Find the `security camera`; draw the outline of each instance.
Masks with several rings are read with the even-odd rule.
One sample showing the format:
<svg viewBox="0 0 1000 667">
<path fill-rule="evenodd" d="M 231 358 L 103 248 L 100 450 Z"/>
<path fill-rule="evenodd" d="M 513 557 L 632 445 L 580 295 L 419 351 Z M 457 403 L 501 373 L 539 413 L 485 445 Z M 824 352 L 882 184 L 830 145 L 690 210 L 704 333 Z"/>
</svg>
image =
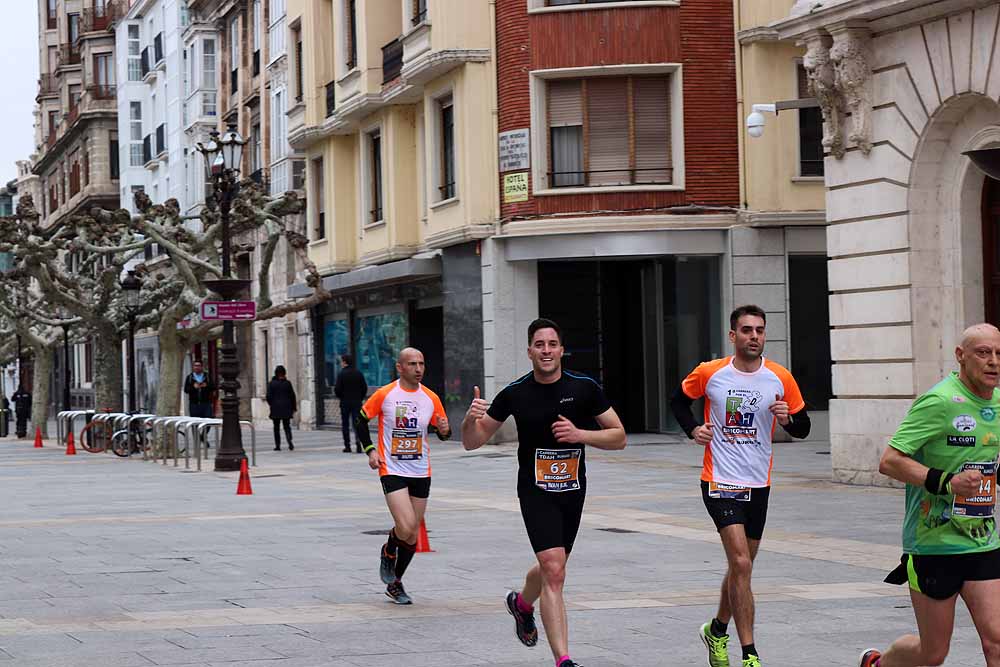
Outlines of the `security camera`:
<svg viewBox="0 0 1000 667">
<path fill-rule="evenodd" d="M 746 119 L 747 131 L 750 136 L 754 138 L 760 138 L 764 133 L 764 129 L 766 120 L 763 112 L 777 113 L 776 104 L 753 104 L 752 111 Z"/>
</svg>

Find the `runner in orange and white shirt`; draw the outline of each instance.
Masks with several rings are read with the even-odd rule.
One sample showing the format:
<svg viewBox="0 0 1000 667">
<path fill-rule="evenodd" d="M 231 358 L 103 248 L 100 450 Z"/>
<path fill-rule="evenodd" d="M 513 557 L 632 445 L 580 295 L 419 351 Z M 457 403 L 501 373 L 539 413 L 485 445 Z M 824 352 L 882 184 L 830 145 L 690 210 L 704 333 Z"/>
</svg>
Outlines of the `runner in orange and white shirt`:
<svg viewBox="0 0 1000 667">
<path fill-rule="evenodd" d="M 743 651 L 743 667 L 760 667 L 761 663 L 753 639 L 754 602 L 751 587 L 752 565 L 762 537 L 766 518 L 771 480 L 773 433 L 779 423 L 792 437 L 805 438 L 810 432 L 810 422 L 799 387 L 789 371 L 780 365 L 764 358 L 766 315 L 758 306 L 748 305 L 735 309 L 731 315 L 729 337 L 734 349 L 733 356 L 702 363 L 686 377 L 671 401 L 672 412 L 687 435 L 705 448 L 701 481 L 703 501 L 719 532 L 728 562 L 728 570 L 723 580 L 718 615 L 701 627 L 701 638 L 708 649 L 710 667 L 728 667 L 728 622 L 734 618 Z M 692 402 L 701 398 L 705 400 L 704 423 L 699 425 L 691 411 Z"/>
<path fill-rule="evenodd" d="M 387 543 L 380 549 L 380 577 L 387 586 L 386 595 L 398 604 L 411 604 L 413 600 L 405 593 L 401 579 L 414 555 L 419 528 L 424 516 L 430 489 L 431 475 L 429 433 L 435 430 L 440 440 L 447 440 L 452 433 L 440 399 L 434 392 L 420 384 L 423 377 L 425 365 L 423 354 L 414 348 L 405 348 L 400 352 L 396 365 L 398 380 L 380 388 L 363 405 L 356 423 L 357 436 L 369 458 L 369 466 L 379 473 L 387 505 L 394 521 Z M 374 419 L 378 422 L 378 444 L 372 444 L 367 423 Z"/>
</svg>

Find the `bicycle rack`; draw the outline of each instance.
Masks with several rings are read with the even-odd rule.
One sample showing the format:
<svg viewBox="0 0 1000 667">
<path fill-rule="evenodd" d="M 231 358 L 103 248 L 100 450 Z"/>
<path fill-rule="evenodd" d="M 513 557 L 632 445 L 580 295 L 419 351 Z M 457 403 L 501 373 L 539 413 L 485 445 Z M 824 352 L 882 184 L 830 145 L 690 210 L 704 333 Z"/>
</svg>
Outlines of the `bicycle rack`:
<svg viewBox="0 0 1000 667">
<path fill-rule="evenodd" d="M 95 414 L 95 410 L 72 410 L 68 411 L 61 411 L 56 415 L 57 435 L 58 440 L 61 444 L 65 444 L 68 434 L 73 431 L 73 425 L 77 417 L 84 417 Z"/>
</svg>

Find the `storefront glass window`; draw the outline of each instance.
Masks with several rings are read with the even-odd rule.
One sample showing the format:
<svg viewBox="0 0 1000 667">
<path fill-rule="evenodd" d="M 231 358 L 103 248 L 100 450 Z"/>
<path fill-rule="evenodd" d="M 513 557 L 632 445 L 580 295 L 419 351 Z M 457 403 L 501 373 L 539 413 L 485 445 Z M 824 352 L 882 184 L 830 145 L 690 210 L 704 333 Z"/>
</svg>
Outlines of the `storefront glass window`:
<svg viewBox="0 0 1000 667">
<path fill-rule="evenodd" d="M 355 333 L 357 360 L 357 368 L 361 371 L 370 387 L 379 387 L 389 383 L 396 377 L 395 362 L 399 352 L 406 344 L 408 333 L 407 316 L 401 312 L 387 312 L 385 313 L 357 316 L 355 323 Z"/>
<path fill-rule="evenodd" d="M 341 355 L 348 353 L 349 349 L 349 340 L 348 321 L 343 318 L 340 319 L 327 319 L 324 323 L 323 338 L 324 362 L 323 360 L 324 395 L 333 395 L 333 390 L 336 380 L 341 368 Z"/>
</svg>

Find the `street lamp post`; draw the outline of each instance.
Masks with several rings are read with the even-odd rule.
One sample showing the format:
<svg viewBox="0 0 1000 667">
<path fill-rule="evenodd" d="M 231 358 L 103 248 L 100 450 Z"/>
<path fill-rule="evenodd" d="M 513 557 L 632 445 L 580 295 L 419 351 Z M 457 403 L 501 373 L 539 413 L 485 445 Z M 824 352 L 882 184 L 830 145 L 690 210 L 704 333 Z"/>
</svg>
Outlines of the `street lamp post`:
<svg viewBox="0 0 1000 667">
<path fill-rule="evenodd" d="M 129 371 L 127 413 L 132 414 L 136 412 L 136 375 L 135 352 L 135 320 L 141 305 L 140 299 L 141 283 L 134 271 L 129 270 L 125 278 L 121 280 L 121 287 L 125 297 L 125 302 L 129 323 L 127 342 L 127 351 Z"/>
<path fill-rule="evenodd" d="M 218 205 L 221 219 L 221 251 L 222 275 L 220 279 L 204 281 L 205 286 L 226 300 L 233 300 L 249 287 L 249 281 L 232 278 L 231 266 L 230 214 L 232 203 L 239 191 L 239 176 L 244 146 L 247 142 L 238 132 L 235 124 L 230 124 L 226 133 L 220 137 L 218 131 L 213 131 L 207 144 L 198 143 L 198 149 L 206 159 L 207 180 L 213 184 L 215 201 Z M 220 350 L 219 370 L 222 380 L 219 385 L 222 392 L 222 431 L 220 445 L 216 451 L 215 471 L 233 471 L 239 469 L 242 460 L 246 458 L 241 439 L 238 389 L 239 362 L 236 351 L 233 322 L 227 319 L 223 324 L 223 341 Z"/>
<path fill-rule="evenodd" d="M 71 410 L 71 391 L 70 358 L 70 353 L 68 336 L 69 324 L 61 324 L 64 335 L 63 347 L 64 355 L 63 364 L 64 368 L 63 399 L 63 410 L 67 411 Z"/>
</svg>

